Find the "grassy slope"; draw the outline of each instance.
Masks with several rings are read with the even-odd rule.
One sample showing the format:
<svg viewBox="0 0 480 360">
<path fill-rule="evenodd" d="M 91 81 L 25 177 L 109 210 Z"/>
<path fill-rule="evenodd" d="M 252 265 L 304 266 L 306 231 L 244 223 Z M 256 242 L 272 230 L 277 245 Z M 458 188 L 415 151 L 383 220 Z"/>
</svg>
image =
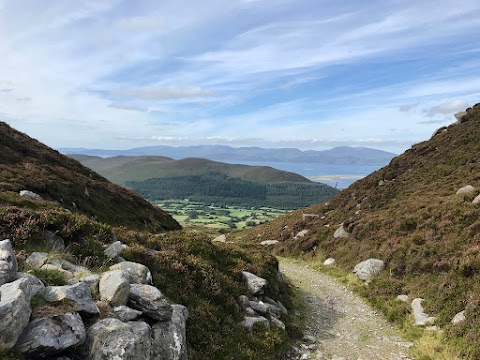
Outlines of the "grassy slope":
<svg viewBox="0 0 480 360">
<path fill-rule="evenodd" d="M 204 159 L 192 158 L 177 160 L 157 156 L 119 157 L 106 158 L 92 157 L 81 155 L 70 155 L 86 166 L 102 174 L 115 183 L 123 184 L 127 181 L 139 181 L 154 178 L 199 175 L 215 172 L 224 174 L 230 177 L 239 178 L 247 181 L 264 182 L 311 182 L 303 176 L 294 173 L 278 170 L 268 167 L 242 165 L 222 163 Z"/>
<path fill-rule="evenodd" d="M 63 207 L 95 217 L 99 220 L 114 225 L 121 225 L 138 228 L 146 228 L 154 230 L 170 230 L 179 228 L 179 224 L 163 211 L 152 206 L 139 196 L 128 190 L 115 185 L 73 159 L 69 158 L 0 122 L 0 193 L 0 203 L 11 203 L 15 197 L 15 193 L 22 189 L 26 189 L 36 192 L 46 199 L 58 202 Z"/>
<path fill-rule="evenodd" d="M 394 304 L 393 298 L 400 293 L 406 293 L 412 297 L 423 297 L 427 313 L 437 316 L 439 325 L 445 328 L 450 336 L 460 342 L 464 357 L 471 359 L 480 359 L 480 207 L 472 204 L 473 198 L 479 194 L 480 184 L 480 104 L 468 111 L 466 122 L 449 126 L 445 131 L 433 136 L 430 140 L 416 145 L 402 155 L 392 160 L 388 166 L 357 182 L 336 196 L 327 204 L 314 206 L 288 214 L 265 225 L 243 232 L 242 237 L 256 242 L 266 239 L 278 239 L 283 241 L 275 249 L 276 253 L 288 255 L 334 257 L 339 265 L 350 271 L 356 263 L 371 257 L 386 260 L 387 269 L 367 288 L 367 294 L 373 302 L 384 309 L 392 319 L 400 315 L 394 311 L 404 311 Z M 334 239 L 333 233 L 342 221 L 352 234 L 352 238 Z M 448 324 L 457 312 L 466 309 L 467 321 L 455 326 Z M 456 190 L 468 184 L 478 188 L 472 195 L 456 195 Z M 321 217 L 311 222 L 302 222 L 301 213 L 317 213 Z M 294 241 L 291 235 L 305 228 L 310 230 L 309 235 Z"/>
</svg>

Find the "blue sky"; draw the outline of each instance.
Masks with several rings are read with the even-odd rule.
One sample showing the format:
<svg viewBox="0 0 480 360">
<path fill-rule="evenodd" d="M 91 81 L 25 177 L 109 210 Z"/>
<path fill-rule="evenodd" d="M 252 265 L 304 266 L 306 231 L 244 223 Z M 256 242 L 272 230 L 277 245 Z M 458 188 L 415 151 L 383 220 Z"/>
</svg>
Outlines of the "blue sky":
<svg viewBox="0 0 480 360">
<path fill-rule="evenodd" d="M 138 1 L 116 0 L 74 1 L 0 0 L 0 119 L 53 147 L 127 148 L 148 145 L 228 144 L 234 146 L 293 147 L 304 149 L 324 149 L 339 145 L 365 146 L 400 152 L 429 137 L 436 128 L 454 122 L 453 114 L 480 100 L 480 1 L 383 0 L 379 1 L 270 0 Z"/>
</svg>

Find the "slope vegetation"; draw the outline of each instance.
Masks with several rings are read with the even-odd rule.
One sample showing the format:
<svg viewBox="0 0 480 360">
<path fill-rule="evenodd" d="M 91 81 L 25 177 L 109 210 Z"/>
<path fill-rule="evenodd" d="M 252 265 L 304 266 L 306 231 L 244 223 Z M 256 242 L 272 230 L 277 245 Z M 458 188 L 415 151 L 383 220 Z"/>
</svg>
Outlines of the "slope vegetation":
<svg viewBox="0 0 480 360">
<path fill-rule="evenodd" d="M 274 251 L 280 254 L 313 257 L 334 257 L 340 267 L 350 270 L 359 262 L 371 257 L 385 260 L 387 269 L 364 290 L 372 302 L 381 307 L 391 319 L 402 319 L 402 315 L 408 313 L 408 308 L 394 298 L 400 294 L 424 298 L 424 306 L 427 313 L 437 317 L 437 325 L 444 329 L 451 338 L 455 339 L 465 358 L 480 359 L 480 219 L 480 205 L 474 202 L 480 191 L 480 163 L 478 155 L 480 148 L 480 103 L 468 110 L 458 123 L 438 130 L 430 140 L 416 145 L 402 155 L 392 160 L 388 166 L 357 182 L 324 204 L 293 212 L 270 223 L 245 232 L 241 236 L 256 242 L 268 239 L 280 240 Z M 456 325 L 449 323 L 454 315 L 464 309 L 468 320 Z M 342 223 L 350 237 L 333 237 L 334 232 Z M 466 194 L 457 194 L 458 189 L 470 184 L 476 190 Z M 314 213 L 320 216 L 308 222 L 302 219 L 302 213 Z M 298 231 L 308 229 L 309 233 L 303 237 L 293 237 Z"/>
<path fill-rule="evenodd" d="M 144 228 L 158 230 L 165 230 L 180 229 L 179 224 L 169 215 L 163 211 L 152 206 L 146 201 L 134 193 L 112 183 L 74 160 L 63 155 L 52 149 L 0 122 L 0 193 L 1 191 L 0 203 L 9 203 L 16 198 L 15 194 L 21 190 L 26 189 L 36 192 L 46 200 L 58 202 L 62 207 L 94 217 L 103 222 L 107 222 L 113 225 L 123 225 L 138 228 Z"/>
</svg>

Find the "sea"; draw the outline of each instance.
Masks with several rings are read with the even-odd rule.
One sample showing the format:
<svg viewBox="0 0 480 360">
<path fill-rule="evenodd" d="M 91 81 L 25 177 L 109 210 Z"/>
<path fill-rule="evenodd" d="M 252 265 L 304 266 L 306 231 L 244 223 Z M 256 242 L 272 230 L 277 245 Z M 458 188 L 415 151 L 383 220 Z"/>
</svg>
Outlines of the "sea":
<svg viewBox="0 0 480 360">
<path fill-rule="evenodd" d="M 346 188 L 358 180 L 374 172 L 387 164 L 381 165 L 355 165 L 349 164 L 343 165 L 331 164 L 309 163 L 275 162 L 253 161 L 240 161 L 236 160 L 231 162 L 232 163 L 259 166 L 267 166 L 281 170 L 297 173 L 308 178 L 313 181 L 324 183 L 336 188 L 341 189 Z"/>
</svg>

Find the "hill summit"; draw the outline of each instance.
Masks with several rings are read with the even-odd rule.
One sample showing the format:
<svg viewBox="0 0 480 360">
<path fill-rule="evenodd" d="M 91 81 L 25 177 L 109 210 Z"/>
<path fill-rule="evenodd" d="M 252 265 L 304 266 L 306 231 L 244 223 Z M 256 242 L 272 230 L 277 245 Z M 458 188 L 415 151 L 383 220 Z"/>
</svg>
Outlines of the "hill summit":
<svg viewBox="0 0 480 360">
<path fill-rule="evenodd" d="M 111 183 L 106 179 L 72 159 L 65 156 L 1 122 L 0 123 L 0 195 L 0 204 L 18 201 L 15 194 L 22 190 L 30 190 L 40 195 L 43 199 L 57 202 L 64 208 L 91 216 L 102 222 L 117 226 L 121 225 L 139 229 L 158 230 L 171 230 L 180 228 L 179 224 L 167 213 L 152 205 L 133 192 Z"/>
<path fill-rule="evenodd" d="M 256 242 L 271 239 L 280 240 L 274 250 L 277 254 L 316 257 L 321 259 L 333 258 L 338 266 L 350 270 L 357 264 L 371 258 L 383 260 L 385 268 L 366 288 L 366 295 L 392 319 L 403 319 L 403 315 L 411 313 L 408 306 L 396 299 L 399 294 L 408 295 L 409 299 L 421 298 L 426 312 L 436 318 L 435 325 L 445 330 L 449 337 L 456 339 L 461 357 L 472 359 L 480 358 L 480 229 L 480 103 L 455 116 L 459 121 L 435 132 L 430 140 L 417 144 L 400 156 L 393 159 L 389 165 L 358 181 L 324 204 L 293 212 L 264 225 L 244 232 L 242 236 Z M 463 311 L 467 320 L 451 323 L 454 316 Z M 301 213 L 315 214 L 306 219 Z M 294 236 L 301 231 L 303 236 Z"/>
</svg>

